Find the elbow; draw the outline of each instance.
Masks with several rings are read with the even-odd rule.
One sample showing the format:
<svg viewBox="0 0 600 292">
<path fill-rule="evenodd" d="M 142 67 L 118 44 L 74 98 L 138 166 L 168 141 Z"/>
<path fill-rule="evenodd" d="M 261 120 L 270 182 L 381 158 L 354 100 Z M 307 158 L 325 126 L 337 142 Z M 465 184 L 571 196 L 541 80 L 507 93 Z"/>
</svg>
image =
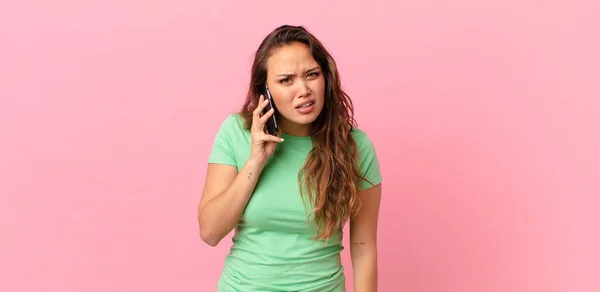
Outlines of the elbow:
<svg viewBox="0 0 600 292">
<path fill-rule="evenodd" d="M 208 245 L 212 247 L 216 247 L 218 245 L 219 241 L 219 240 L 214 238 L 210 238 L 202 237 L 202 240 Z"/>
<path fill-rule="evenodd" d="M 216 247 L 229 232 L 227 230 L 223 230 L 222 222 L 215 221 L 208 218 L 206 216 L 202 216 L 199 211 L 198 219 L 200 235 L 203 242 L 212 247 Z"/>
<path fill-rule="evenodd" d="M 215 232 L 210 231 L 211 229 L 209 226 L 208 229 L 206 224 L 203 219 L 202 221 L 201 210 L 199 206 L 198 211 L 198 224 L 200 236 L 203 242 L 212 247 L 213 247 L 217 246 L 220 241 L 220 238 L 213 233 Z"/>
<path fill-rule="evenodd" d="M 200 230 L 200 236 L 203 242 L 212 247 L 214 247 L 218 245 L 220 241 L 220 238 L 213 233 L 209 231 L 205 231 L 202 227 Z"/>
</svg>

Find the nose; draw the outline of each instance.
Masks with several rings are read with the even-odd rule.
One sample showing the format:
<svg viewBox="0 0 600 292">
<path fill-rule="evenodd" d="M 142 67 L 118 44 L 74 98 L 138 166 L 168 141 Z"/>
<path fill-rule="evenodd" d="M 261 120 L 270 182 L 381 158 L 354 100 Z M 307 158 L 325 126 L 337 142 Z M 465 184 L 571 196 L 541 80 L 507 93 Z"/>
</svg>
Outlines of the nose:
<svg viewBox="0 0 600 292">
<path fill-rule="evenodd" d="M 303 80 L 299 81 L 301 82 L 298 82 L 299 89 L 299 93 L 301 97 L 305 97 L 309 95 L 310 95 L 311 92 L 307 82 Z"/>
</svg>

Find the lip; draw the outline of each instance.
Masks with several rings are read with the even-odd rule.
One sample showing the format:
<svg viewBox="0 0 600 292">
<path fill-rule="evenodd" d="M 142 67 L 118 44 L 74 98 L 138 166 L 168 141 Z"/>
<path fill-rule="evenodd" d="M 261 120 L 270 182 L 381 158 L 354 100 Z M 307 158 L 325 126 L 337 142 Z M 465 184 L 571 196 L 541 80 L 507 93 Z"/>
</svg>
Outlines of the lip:
<svg viewBox="0 0 600 292">
<path fill-rule="evenodd" d="M 305 104 L 313 103 L 311 106 L 315 106 L 314 105 L 314 100 L 309 100 L 307 101 L 302 103 L 296 106 L 295 105 L 295 109 L 300 109 L 300 106 L 307 105 Z"/>
<path fill-rule="evenodd" d="M 296 108 L 296 111 L 304 115 L 309 114 L 313 111 L 315 107 L 315 103 L 313 102 L 310 106 L 301 108 Z M 306 104 L 305 102 L 304 104 Z"/>
</svg>

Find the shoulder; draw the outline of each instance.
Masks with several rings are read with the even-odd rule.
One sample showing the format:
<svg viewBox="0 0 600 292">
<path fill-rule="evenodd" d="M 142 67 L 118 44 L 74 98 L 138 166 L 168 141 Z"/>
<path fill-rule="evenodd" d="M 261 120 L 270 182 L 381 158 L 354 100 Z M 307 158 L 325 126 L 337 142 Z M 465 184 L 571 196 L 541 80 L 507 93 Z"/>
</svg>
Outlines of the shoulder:
<svg viewBox="0 0 600 292">
<path fill-rule="evenodd" d="M 222 121 L 220 127 L 220 131 L 222 132 L 226 132 L 232 134 L 247 131 L 245 124 L 245 121 L 242 116 L 238 113 L 233 113 L 235 114 L 230 114 L 225 117 Z"/>
<path fill-rule="evenodd" d="M 361 180 L 359 189 L 364 190 L 381 183 L 382 179 L 379 163 L 375 147 L 371 139 L 364 130 L 353 128 L 351 132 L 350 132 L 357 145 L 358 166 L 362 174 L 366 180 Z"/>
<path fill-rule="evenodd" d="M 249 145 L 250 137 L 249 131 L 244 128 L 245 122 L 241 115 L 237 114 L 229 114 L 222 120 L 214 139 L 213 146 L 209 159 L 209 163 L 237 165 L 240 160 L 240 153 L 247 150 L 242 145 Z"/>
<path fill-rule="evenodd" d="M 241 114 L 237 113 L 232 113 L 234 114 L 228 114 L 224 119 L 222 122 L 223 127 L 224 126 L 233 127 L 240 127 L 244 128 L 245 122 Z"/>
<path fill-rule="evenodd" d="M 220 141 L 226 140 L 232 142 L 230 143 L 238 142 L 245 139 L 250 136 L 250 131 L 246 128 L 244 119 L 241 114 L 236 113 L 234 114 L 228 114 L 221 122 L 216 135 L 216 139 Z"/>
<path fill-rule="evenodd" d="M 353 128 L 350 133 L 352 136 L 357 145 L 359 152 L 368 151 L 374 151 L 374 145 L 371 139 L 367 133 L 365 131 L 358 128 Z"/>
</svg>

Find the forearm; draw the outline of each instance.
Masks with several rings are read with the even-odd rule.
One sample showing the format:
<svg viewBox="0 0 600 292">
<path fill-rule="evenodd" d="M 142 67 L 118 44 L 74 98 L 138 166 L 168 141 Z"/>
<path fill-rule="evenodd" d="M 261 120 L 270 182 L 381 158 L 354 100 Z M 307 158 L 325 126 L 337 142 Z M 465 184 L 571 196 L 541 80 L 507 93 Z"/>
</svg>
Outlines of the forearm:
<svg viewBox="0 0 600 292">
<path fill-rule="evenodd" d="M 351 255 L 353 269 L 354 281 L 354 288 L 356 292 L 376 292 L 378 282 L 377 253 L 377 249 L 363 250 L 355 251 L 362 248 L 358 247 Z"/>
<path fill-rule="evenodd" d="M 251 196 L 263 167 L 259 164 L 248 161 L 240 171 L 230 185 L 226 190 L 209 201 L 198 213 L 200 227 L 203 239 L 209 242 L 209 244 L 214 246 L 234 228 L 241 216 Z"/>
</svg>

